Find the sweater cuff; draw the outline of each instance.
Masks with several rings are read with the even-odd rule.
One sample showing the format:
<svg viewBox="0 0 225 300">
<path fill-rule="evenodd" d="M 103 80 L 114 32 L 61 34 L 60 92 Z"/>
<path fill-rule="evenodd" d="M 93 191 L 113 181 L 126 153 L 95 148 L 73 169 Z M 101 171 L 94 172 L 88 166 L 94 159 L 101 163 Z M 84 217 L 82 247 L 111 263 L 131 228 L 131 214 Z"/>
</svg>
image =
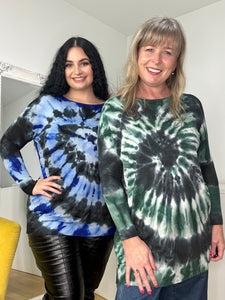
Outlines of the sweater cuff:
<svg viewBox="0 0 225 300">
<path fill-rule="evenodd" d="M 122 241 L 133 237 L 138 236 L 138 234 L 134 225 L 132 225 L 129 229 L 125 229 L 120 231 L 119 234 Z"/>
<path fill-rule="evenodd" d="M 32 192 L 35 185 L 37 181 L 33 180 L 28 181 L 30 182 L 26 182 L 26 185 L 20 184 L 20 187 L 26 194 L 31 195 L 32 195 Z"/>
<path fill-rule="evenodd" d="M 214 214 L 210 216 L 211 224 L 212 225 L 223 225 L 223 219 L 221 214 Z"/>
</svg>

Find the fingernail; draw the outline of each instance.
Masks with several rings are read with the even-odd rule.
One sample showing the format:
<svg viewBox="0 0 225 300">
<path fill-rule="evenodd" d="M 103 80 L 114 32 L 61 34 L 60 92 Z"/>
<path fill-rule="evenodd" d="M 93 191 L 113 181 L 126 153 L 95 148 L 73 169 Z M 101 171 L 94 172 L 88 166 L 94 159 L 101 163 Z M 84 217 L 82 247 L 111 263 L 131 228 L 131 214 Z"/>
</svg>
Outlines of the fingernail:
<svg viewBox="0 0 225 300">
<path fill-rule="evenodd" d="M 148 293 L 150 296 L 152 292 L 150 291 L 148 291 Z"/>
<path fill-rule="evenodd" d="M 129 284 L 126 285 L 128 289 L 129 285 Z"/>
<path fill-rule="evenodd" d="M 144 290 L 139 291 L 143 294 L 144 294 Z"/>
<path fill-rule="evenodd" d="M 155 270 L 157 270 L 157 267 L 155 265 Z"/>
<path fill-rule="evenodd" d="M 215 253 L 213 252 L 211 252 L 210 255 L 210 257 L 214 257 Z"/>
<path fill-rule="evenodd" d="M 155 288 L 158 288 L 158 285 L 156 283 Z"/>
</svg>

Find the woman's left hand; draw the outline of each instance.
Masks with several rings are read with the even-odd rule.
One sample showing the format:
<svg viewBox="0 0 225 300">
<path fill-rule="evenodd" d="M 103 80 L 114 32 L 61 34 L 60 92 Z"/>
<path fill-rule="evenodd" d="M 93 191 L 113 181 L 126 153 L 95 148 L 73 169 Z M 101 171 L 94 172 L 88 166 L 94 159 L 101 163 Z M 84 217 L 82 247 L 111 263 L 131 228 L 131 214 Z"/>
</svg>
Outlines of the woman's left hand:
<svg viewBox="0 0 225 300">
<path fill-rule="evenodd" d="M 51 199 L 52 197 L 52 195 L 48 192 L 51 192 L 57 194 L 61 194 L 62 186 L 54 182 L 54 180 L 59 180 L 63 179 L 59 176 L 52 176 L 45 178 L 41 178 L 38 180 L 37 181 L 32 191 L 32 195 L 35 195 L 40 194 L 45 196 Z"/>
<path fill-rule="evenodd" d="M 211 246 L 210 261 L 214 261 L 215 262 L 220 260 L 223 258 L 225 247 L 225 243 L 223 229 L 223 225 L 213 225 L 212 228 L 212 237 Z M 217 255 L 218 256 L 214 257 L 216 253 Z M 217 254 L 216 252 L 217 249 Z"/>
<path fill-rule="evenodd" d="M 130 273 L 133 272 L 138 286 L 141 293 L 144 293 L 144 286 L 149 294 L 151 294 L 151 289 L 149 281 L 147 274 L 148 274 L 150 279 L 156 288 L 158 286 L 157 281 L 154 274 L 154 270 L 157 270 L 150 248 L 146 244 L 146 243 L 137 236 L 133 237 L 122 241 L 124 249 L 126 264 L 126 283 L 128 288 L 130 285 Z"/>
</svg>

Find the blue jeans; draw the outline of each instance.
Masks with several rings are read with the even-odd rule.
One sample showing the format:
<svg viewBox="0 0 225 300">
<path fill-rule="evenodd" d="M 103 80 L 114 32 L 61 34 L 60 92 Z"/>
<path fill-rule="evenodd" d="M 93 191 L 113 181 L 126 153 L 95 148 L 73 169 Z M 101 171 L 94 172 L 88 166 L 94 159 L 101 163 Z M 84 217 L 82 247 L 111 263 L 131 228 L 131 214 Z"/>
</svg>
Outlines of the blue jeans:
<svg viewBox="0 0 225 300">
<path fill-rule="evenodd" d="M 208 275 L 208 271 L 200 274 L 180 283 L 164 287 L 154 288 L 152 289 L 152 293 L 150 296 L 145 289 L 145 294 L 141 294 L 137 286 L 130 286 L 128 289 L 126 285 L 117 284 L 117 289 L 116 300 L 130 300 L 134 299 L 143 300 L 198 300 L 207 300 L 207 295 Z"/>
</svg>

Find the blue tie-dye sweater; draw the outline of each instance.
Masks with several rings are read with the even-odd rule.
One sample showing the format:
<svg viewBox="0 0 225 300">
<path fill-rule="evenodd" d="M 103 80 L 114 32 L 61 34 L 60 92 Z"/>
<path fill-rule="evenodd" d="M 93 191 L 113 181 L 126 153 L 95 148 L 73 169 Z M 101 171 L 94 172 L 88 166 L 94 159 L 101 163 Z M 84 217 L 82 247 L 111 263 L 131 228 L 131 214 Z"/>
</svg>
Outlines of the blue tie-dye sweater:
<svg viewBox="0 0 225 300">
<path fill-rule="evenodd" d="M 115 230 L 113 223 L 107 209 L 100 187 L 98 167 L 97 146 L 97 134 L 98 124 L 103 104 L 93 105 L 88 105 L 75 102 L 62 97 L 42 96 L 32 102 L 8 129 L 1 139 L 0 150 L 3 161 L 7 170 L 23 191 L 29 195 L 27 208 L 28 210 L 28 223 L 27 230 L 29 234 L 55 234 L 59 233 L 74 236 L 100 236 L 113 234 Z M 33 140 L 40 160 L 41 171 L 44 178 L 54 175 L 61 176 L 63 181 L 59 182 L 63 188 L 62 195 L 54 194 L 52 200 L 42 195 L 31 196 L 35 184 L 35 180 L 31 178 L 26 168 L 21 155 L 20 150 L 23 146 Z"/>
</svg>

